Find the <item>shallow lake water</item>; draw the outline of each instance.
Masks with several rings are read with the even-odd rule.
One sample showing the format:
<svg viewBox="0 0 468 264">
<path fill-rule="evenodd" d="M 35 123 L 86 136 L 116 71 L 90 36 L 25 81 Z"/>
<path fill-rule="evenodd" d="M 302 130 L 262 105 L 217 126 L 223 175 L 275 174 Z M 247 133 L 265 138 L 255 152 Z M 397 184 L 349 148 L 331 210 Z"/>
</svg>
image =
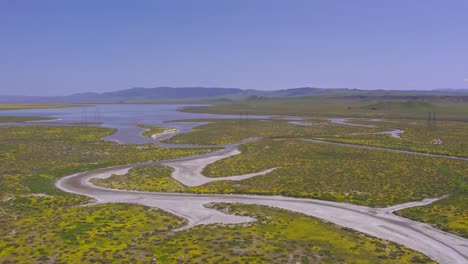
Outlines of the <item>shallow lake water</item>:
<svg viewBox="0 0 468 264">
<path fill-rule="evenodd" d="M 119 142 L 125 144 L 132 144 L 155 143 L 155 141 L 149 138 L 140 135 L 143 129 L 135 126 L 137 124 L 142 124 L 177 128 L 180 133 L 188 132 L 194 127 L 205 123 L 197 122 L 169 122 L 167 121 L 194 119 L 217 118 L 245 118 L 245 116 L 190 113 L 178 111 L 184 107 L 195 106 L 202 106 L 200 105 L 164 104 L 101 104 L 93 106 L 50 109 L 33 109 L 11 110 L 4 110 L 0 111 L 0 116 L 40 116 L 58 118 L 54 121 L 34 122 L 24 123 L 20 125 L 60 125 L 74 123 L 84 123 L 97 122 L 99 126 L 117 129 L 117 132 L 103 139 Z M 249 118 L 269 118 L 266 116 L 249 116 Z"/>
</svg>

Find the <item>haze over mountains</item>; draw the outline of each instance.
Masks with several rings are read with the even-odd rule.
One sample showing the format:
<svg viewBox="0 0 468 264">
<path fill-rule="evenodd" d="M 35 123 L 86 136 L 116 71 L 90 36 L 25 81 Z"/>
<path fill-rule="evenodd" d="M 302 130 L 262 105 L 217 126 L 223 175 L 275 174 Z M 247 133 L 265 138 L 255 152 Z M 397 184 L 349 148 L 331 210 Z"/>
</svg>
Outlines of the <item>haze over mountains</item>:
<svg viewBox="0 0 468 264">
<path fill-rule="evenodd" d="M 185 87 L 165 87 L 149 88 L 137 87 L 113 92 L 95 93 L 91 92 L 74 94 L 66 96 L 50 96 L 46 97 L 34 96 L 0 96 L 0 102 L 5 103 L 22 103 L 37 102 L 60 103 L 104 103 L 127 102 L 149 102 L 166 101 L 229 100 L 264 97 L 274 98 L 317 96 L 347 97 L 364 99 L 369 98 L 389 99 L 389 97 L 395 99 L 407 99 L 407 97 L 448 96 L 460 96 L 464 97 L 468 96 L 468 89 L 441 89 L 429 91 L 387 90 L 364 90 L 344 88 L 318 88 L 308 87 L 287 89 L 270 91 L 265 91 L 250 89 L 229 88 Z"/>
</svg>

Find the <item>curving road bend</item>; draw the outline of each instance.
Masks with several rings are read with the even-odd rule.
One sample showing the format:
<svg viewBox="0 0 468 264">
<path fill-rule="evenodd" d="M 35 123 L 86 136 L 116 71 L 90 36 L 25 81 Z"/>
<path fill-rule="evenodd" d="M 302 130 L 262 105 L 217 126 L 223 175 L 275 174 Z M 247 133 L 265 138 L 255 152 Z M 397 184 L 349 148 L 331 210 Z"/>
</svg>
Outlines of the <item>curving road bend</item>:
<svg viewBox="0 0 468 264">
<path fill-rule="evenodd" d="M 203 169 L 209 164 L 215 163 L 216 161 L 237 155 L 242 154 L 238 149 L 234 149 L 214 156 L 201 157 L 194 159 L 171 162 L 163 162 L 160 164 L 167 166 L 172 167 L 174 170 L 172 174 L 172 178 L 173 178 L 181 183 L 186 186 L 199 186 L 210 182 L 227 180 L 234 181 L 239 181 L 258 176 L 267 174 L 277 169 L 278 168 L 273 168 L 267 169 L 263 171 L 248 174 L 231 176 L 223 177 L 207 177 L 202 174 Z"/>
<path fill-rule="evenodd" d="M 204 206 L 211 203 L 237 203 L 270 206 L 301 213 L 318 218 L 376 237 L 392 241 L 418 251 L 441 263 L 468 263 L 468 240 L 442 231 L 425 224 L 394 215 L 393 212 L 398 209 L 424 205 L 434 202 L 439 199 L 430 199 L 384 208 L 373 208 L 349 204 L 310 199 L 305 199 L 277 196 L 241 195 L 173 193 L 147 192 L 111 189 L 95 186 L 89 181 L 94 178 L 105 178 L 115 174 L 121 175 L 127 173 L 129 169 L 136 167 L 169 163 L 174 168 L 182 168 L 187 161 L 195 161 L 212 157 L 230 155 L 232 150 L 223 150 L 203 155 L 163 161 L 147 162 L 106 168 L 75 174 L 61 178 L 56 184 L 58 188 L 64 191 L 88 196 L 96 199 L 98 203 L 130 203 L 160 208 L 188 220 L 187 225 L 176 230 L 187 229 L 197 225 L 217 223 L 228 224 L 255 222 L 254 218 L 226 214 Z"/>
<path fill-rule="evenodd" d="M 203 176 L 201 172 L 204 167 L 218 160 L 239 154 L 237 146 L 258 139 L 248 139 L 242 143 L 218 146 L 201 146 L 181 144 L 168 144 L 155 140 L 154 144 L 169 148 L 206 147 L 221 147 L 225 149 L 207 154 L 161 161 L 147 162 L 112 167 L 75 174 L 61 178 L 56 184 L 58 188 L 64 191 L 92 197 L 99 203 L 130 203 L 159 208 L 184 218 L 188 221 L 186 225 L 174 231 L 187 229 L 197 225 L 218 223 L 225 224 L 236 224 L 257 221 L 253 218 L 227 214 L 205 206 L 211 203 L 233 203 L 252 204 L 276 207 L 300 213 L 325 220 L 369 235 L 397 243 L 418 251 L 441 263 L 468 263 L 468 240 L 463 238 L 434 228 L 427 224 L 414 221 L 394 215 L 393 212 L 411 207 L 429 204 L 445 197 L 430 199 L 383 208 L 375 208 L 327 201 L 276 196 L 174 193 L 149 192 L 109 189 L 93 185 L 90 180 L 94 178 L 106 178 L 115 174 L 120 175 L 125 174 L 132 168 L 153 165 L 164 165 L 174 167 L 172 177 L 187 186 L 197 186 L 213 180 L 240 180 L 265 174 L 274 170 L 275 168 L 256 173 L 219 178 L 211 178 Z M 311 142 L 389 151 L 410 154 L 462 160 L 468 161 L 468 158 L 457 157 L 377 147 L 340 143 L 310 139 L 301 139 Z M 352 125 L 345 120 L 338 119 L 331 122 Z M 172 133 L 167 133 L 166 137 L 170 137 Z"/>
</svg>

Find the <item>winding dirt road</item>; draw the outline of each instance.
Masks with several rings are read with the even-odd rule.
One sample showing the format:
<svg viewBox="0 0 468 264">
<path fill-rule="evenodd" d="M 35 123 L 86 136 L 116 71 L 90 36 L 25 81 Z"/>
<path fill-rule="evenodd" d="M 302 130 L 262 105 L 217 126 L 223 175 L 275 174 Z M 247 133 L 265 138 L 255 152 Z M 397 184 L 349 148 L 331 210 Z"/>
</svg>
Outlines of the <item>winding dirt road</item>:
<svg viewBox="0 0 468 264">
<path fill-rule="evenodd" d="M 215 180 L 240 180 L 265 174 L 274 170 L 275 168 L 256 173 L 219 178 L 208 178 L 201 174 L 202 168 L 218 160 L 239 154 L 238 145 L 256 140 L 251 138 L 241 143 L 221 146 L 197 146 L 181 144 L 166 144 L 158 141 L 154 144 L 170 148 L 185 147 L 222 147 L 226 149 L 207 154 L 162 161 L 146 162 L 112 167 L 75 174 L 61 178 L 56 184 L 58 188 L 64 191 L 92 197 L 99 203 L 130 203 L 160 208 L 188 220 L 188 224 L 174 231 L 187 229 L 197 225 L 218 223 L 229 224 L 245 223 L 256 221 L 254 218 L 227 214 L 204 206 L 211 203 L 233 203 L 252 204 L 276 207 L 300 213 L 328 221 L 376 237 L 397 243 L 418 251 L 441 263 L 468 263 L 468 240 L 463 238 L 434 228 L 429 225 L 397 216 L 392 213 L 396 211 L 416 206 L 421 206 L 429 204 L 443 198 L 426 199 L 418 202 L 412 202 L 384 208 L 374 208 L 349 204 L 311 199 L 305 199 L 277 196 L 206 194 L 172 193 L 150 192 L 110 189 L 93 185 L 90 180 L 94 178 L 106 178 L 115 174 L 120 175 L 126 174 L 131 168 L 154 165 L 164 165 L 174 167 L 172 177 L 187 186 L 197 186 Z M 440 155 L 377 147 L 365 146 L 309 139 L 301 139 L 310 142 L 380 150 L 409 154 L 461 160 L 468 161 L 468 158 Z M 355 124 L 346 123 L 347 119 L 336 119 L 331 122 L 351 125 Z M 170 137 L 171 133 L 167 133 L 166 137 Z"/>
<path fill-rule="evenodd" d="M 241 153 L 238 149 L 234 149 L 227 152 L 213 156 L 203 157 L 195 159 L 172 162 L 163 162 L 162 165 L 171 166 L 174 170 L 172 176 L 173 178 L 181 183 L 186 186 L 199 186 L 210 182 L 227 180 L 234 181 L 238 181 L 243 180 L 254 177 L 267 174 L 277 169 L 278 168 L 272 168 L 262 171 L 254 173 L 224 177 L 207 177 L 202 174 L 202 170 L 209 164 L 215 163 L 217 161 L 240 154 Z"/>
<path fill-rule="evenodd" d="M 126 173 L 132 168 L 144 166 L 170 163 L 172 167 L 180 169 L 174 174 L 183 174 L 187 161 L 202 162 L 204 167 L 213 161 L 207 158 L 229 155 L 232 150 L 222 150 L 214 153 L 165 161 L 147 162 L 113 167 L 75 174 L 62 178 L 55 184 L 58 188 L 64 191 L 88 196 L 96 199 L 98 203 L 130 203 L 160 208 L 188 220 L 188 224 L 176 230 L 187 229 L 197 225 L 217 223 L 230 224 L 254 222 L 254 218 L 226 214 L 204 206 L 211 203 L 238 203 L 271 206 L 301 213 L 318 218 L 380 238 L 392 241 L 418 251 L 441 263 L 468 263 L 468 240 L 439 230 L 428 225 L 394 215 L 393 212 L 400 209 L 429 204 L 439 199 L 430 199 L 384 208 L 373 208 L 349 204 L 310 199 L 304 199 L 276 196 L 240 195 L 206 194 L 171 193 L 149 192 L 109 189 L 93 185 L 90 180 L 94 178 L 106 178 L 114 174 L 121 175 Z M 172 175 L 176 178 L 182 175 Z"/>
</svg>

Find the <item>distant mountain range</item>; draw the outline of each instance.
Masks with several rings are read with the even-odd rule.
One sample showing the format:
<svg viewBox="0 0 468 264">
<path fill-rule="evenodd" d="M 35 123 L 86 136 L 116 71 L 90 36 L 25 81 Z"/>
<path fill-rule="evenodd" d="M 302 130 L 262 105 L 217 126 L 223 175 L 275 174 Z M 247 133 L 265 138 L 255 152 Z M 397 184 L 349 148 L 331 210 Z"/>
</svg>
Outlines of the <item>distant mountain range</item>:
<svg viewBox="0 0 468 264">
<path fill-rule="evenodd" d="M 169 101 L 204 100 L 209 99 L 238 99 L 252 96 L 277 97 L 311 96 L 330 91 L 329 89 L 315 88 L 301 88 L 280 90 L 274 91 L 246 90 L 235 88 L 218 88 L 196 87 L 165 87 L 149 88 L 137 87 L 113 92 L 95 93 L 91 92 L 74 94 L 66 96 L 40 97 L 24 96 L 0 96 L 0 102 L 47 102 L 92 103 L 122 102 Z"/>
<path fill-rule="evenodd" d="M 326 96 L 364 99 L 378 97 L 384 99 L 388 97 L 394 98 L 402 97 L 402 99 L 409 97 L 451 95 L 453 96 L 468 93 L 468 89 L 442 89 L 430 91 L 365 90 L 342 88 L 336 88 L 332 89 L 307 87 L 268 91 L 255 90 L 251 89 L 246 90 L 235 88 L 217 88 L 195 87 L 165 87 L 149 88 L 137 87 L 113 92 L 95 93 L 81 93 L 64 96 L 35 97 L 33 96 L 0 96 L 0 103 L 29 103 L 33 102 L 54 103 L 106 103 L 129 102 L 177 102 L 186 101 L 219 100 L 256 99 L 264 97 L 269 98 L 299 97 L 316 96 Z"/>
<path fill-rule="evenodd" d="M 91 103 L 100 102 L 105 103 L 109 102 L 132 101 L 149 101 L 172 100 L 203 99 L 230 95 L 233 94 L 239 94 L 244 91 L 240 89 L 224 88 L 185 87 L 177 88 L 167 87 L 149 88 L 137 87 L 113 92 L 96 93 L 92 92 L 74 94 L 66 96 L 50 96 L 46 97 L 38 96 L 0 96 L 0 102 L 4 103 L 7 102 L 66 102 L 75 103 L 87 102 Z"/>
<path fill-rule="evenodd" d="M 466 93 L 468 92 L 468 88 L 466 89 L 459 89 L 449 88 L 446 88 L 442 89 L 436 89 L 432 91 L 448 92 L 451 92 Z"/>
<path fill-rule="evenodd" d="M 147 88 L 137 87 L 113 92 L 95 93 L 83 93 L 70 95 L 65 97 L 67 99 L 88 99 L 111 100 L 155 100 L 166 99 L 209 98 L 221 96 L 225 96 L 235 94 L 239 94 L 243 92 L 243 89 L 229 88 L 216 88 L 194 87 L 181 87 L 179 88 L 167 87 Z"/>
</svg>

